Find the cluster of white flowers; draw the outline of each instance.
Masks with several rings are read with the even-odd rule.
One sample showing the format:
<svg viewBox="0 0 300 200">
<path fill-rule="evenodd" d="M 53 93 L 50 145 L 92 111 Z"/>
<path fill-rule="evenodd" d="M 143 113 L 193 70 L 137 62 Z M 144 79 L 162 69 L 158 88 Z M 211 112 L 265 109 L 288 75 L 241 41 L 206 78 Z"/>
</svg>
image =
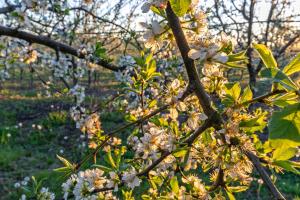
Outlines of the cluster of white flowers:
<svg viewBox="0 0 300 200">
<path fill-rule="evenodd" d="M 154 124 L 149 122 L 148 124 L 144 126 L 144 128 L 145 132 L 143 136 L 139 138 L 135 136 L 132 137 L 129 143 L 133 144 L 133 148 L 135 151 L 137 157 L 142 157 L 143 159 L 147 159 L 151 158 L 153 160 L 157 159 L 159 156 L 161 150 L 171 152 L 174 148 L 174 144 L 175 138 L 171 132 L 163 128 L 159 127 Z"/>
<path fill-rule="evenodd" d="M 34 8 L 36 7 L 43 8 L 47 6 L 47 1 L 45 0 L 22 0 L 21 4 L 22 6 L 23 7 Z"/>
<path fill-rule="evenodd" d="M 18 5 L 15 11 L 17 14 L 18 18 L 17 22 L 18 20 L 19 25 L 27 28 L 31 27 L 31 23 L 29 19 L 30 14 L 29 10 L 33 12 L 39 12 L 44 10 L 48 8 L 49 6 L 49 5 L 48 1 L 44 0 L 22 0 L 19 6 Z"/>
<path fill-rule="evenodd" d="M 206 190 L 205 186 L 202 182 L 198 177 L 193 175 L 190 175 L 186 177 L 182 177 L 182 182 L 187 184 L 193 187 L 191 192 L 193 196 L 197 196 L 200 199 L 207 200 L 205 199 L 210 199 L 210 197 L 207 190 Z"/>
<path fill-rule="evenodd" d="M 14 185 L 15 188 L 20 188 L 22 186 L 27 186 L 29 181 L 30 181 L 30 178 L 29 177 L 25 177 L 22 181 L 18 182 L 17 181 Z"/>
<path fill-rule="evenodd" d="M 115 181 L 116 177 L 113 177 L 113 180 L 110 180 L 104 176 L 104 172 L 102 170 L 95 168 L 97 169 L 89 169 L 84 171 L 80 171 L 77 175 L 72 175 L 66 182 L 62 184 L 62 186 L 64 193 L 64 199 L 67 200 L 71 192 L 74 196 L 76 200 L 96 200 L 100 198 L 101 199 L 110 199 L 112 200 L 117 198 L 113 196 L 113 195 L 111 191 L 92 193 L 96 190 L 101 189 L 108 187 L 112 185 L 111 181 Z"/>
<path fill-rule="evenodd" d="M 160 48 L 161 47 L 161 43 L 159 39 L 158 41 L 158 37 L 163 33 L 165 29 L 164 26 L 167 26 L 164 24 L 165 25 L 160 24 L 157 20 L 153 20 L 151 24 L 143 23 L 145 22 L 139 23 L 143 26 L 142 27 L 147 29 L 143 36 L 146 48 L 150 48 L 153 51 Z"/>
<path fill-rule="evenodd" d="M 141 180 L 137 177 L 137 173 L 135 169 L 136 168 L 133 168 L 125 172 L 124 173 L 122 176 L 122 181 L 124 181 L 127 186 L 132 189 L 134 189 L 134 188 L 139 186 L 141 182 Z"/>
<path fill-rule="evenodd" d="M 73 106 L 72 108 L 71 106 L 70 113 L 71 117 L 76 123 L 76 128 L 80 128 L 84 122 L 86 115 L 86 109 L 84 107 L 80 106 Z"/>
<path fill-rule="evenodd" d="M 229 41 L 227 36 L 223 33 L 223 38 L 221 35 L 221 38 L 213 39 L 211 38 L 208 32 L 204 31 L 203 30 L 203 34 L 197 35 L 193 32 L 189 32 L 187 33 L 189 44 L 190 44 L 192 49 L 189 52 L 189 57 L 195 60 L 198 59 L 201 61 L 211 59 L 217 62 L 223 63 L 227 63 L 228 57 L 223 53 L 219 53 L 220 48 L 225 44 L 228 44 Z"/>
<path fill-rule="evenodd" d="M 37 191 L 30 191 L 29 187 L 28 187 L 30 180 L 30 178 L 29 177 L 25 177 L 21 182 L 16 182 L 14 185 L 15 188 L 18 189 L 20 188 L 26 191 L 27 192 L 31 192 L 35 195 L 37 195 L 34 197 L 38 200 L 54 200 L 55 198 L 55 194 L 49 191 L 49 189 L 45 187 L 40 188 L 36 188 Z M 20 198 L 20 200 L 26 200 L 27 198 L 26 194 L 22 194 Z"/>
<path fill-rule="evenodd" d="M 66 80 L 69 76 L 71 68 L 70 67 L 72 64 L 70 60 L 65 56 L 63 56 L 61 55 L 59 60 L 54 60 L 50 61 L 52 62 L 50 66 L 53 70 L 53 74 L 55 77 L 62 78 L 66 78 Z"/>
<path fill-rule="evenodd" d="M 80 104 L 84 101 L 85 97 L 85 88 L 82 86 L 77 84 L 72 88 L 70 89 L 69 93 L 75 97 L 76 97 L 76 104 L 78 105 L 82 105 Z"/>
<path fill-rule="evenodd" d="M 224 46 L 228 45 L 232 42 L 227 35 L 223 33 L 218 37 L 212 37 L 208 30 L 207 25 L 206 14 L 202 11 L 197 9 L 198 1 L 196 0 L 191 2 L 191 14 L 187 16 L 189 23 L 185 22 L 186 29 L 184 29 L 185 35 L 191 49 L 189 53 L 189 57 L 195 60 L 199 60 L 202 64 L 203 62 L 202 71 L 204 76 L 201 81 L 205 87 L 209 92 L 213 91 L 217 88 L 221 87 L 226 81 L 223 77 L 223 70 L 221 64 L 226 63 L 228 60 L 227 54 L 220 52 L 220 49 Z M 142 26 L 146 28 L 146 31 L 144 35 L 145 45 L 147 48 L 151 48 L 153 52 L 158 48 L 162 47 L 163 42 L 170 42 L 169 38 L 163 36 L 164 30 L 168 28 L 162 22 L 154 21 L 149 25 L 142 22 Z M 146 2 L 142 7 L 143 11 L 148 12 L 151 6 L 160 7 L 166 7 L 166 1 L 151 1 Z M 184 21 L 187 19 L 183 18 L 182 20 Z"/>
<path fill-rule="evenodd" d="M 55 194 L 51 192 L 49 192 L 49 189 L 44 187 L 42 187 L 37 196 L 37 200 L 54 200 L 55 198 Z"/>
<path fill-rule="evenodd" d="M 122 83 L 131 83 L 132 81 L 132 76 L 134 73 L 134 68 L 136 63 L 133 57 L 131 56 L 122 56 L 119 58 L 118 65 L 118 66 L 123 67 L 126 69 L 116 72 L 115 71 L 115 75 L 116 79 Z"/>
<path fill-rule="evenodd" d="M 89 134 L 90 135 L 94 135 L 101 130 L 101 124 L 100 119 L 98 114 L 95 113 L 87 117 L 81 127 L 81 131 L 85 133 L 85 132 Z"/>
</svg>

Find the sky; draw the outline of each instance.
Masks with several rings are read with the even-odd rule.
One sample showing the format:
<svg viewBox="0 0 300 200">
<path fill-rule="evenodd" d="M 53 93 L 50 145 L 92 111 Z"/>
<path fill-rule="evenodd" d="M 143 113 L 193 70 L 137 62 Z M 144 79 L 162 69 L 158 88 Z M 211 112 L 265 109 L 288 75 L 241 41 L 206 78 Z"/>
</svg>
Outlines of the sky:
<svg viewBox="0 0 300 200">
<path fill-rule="evenodd" d="M 258 3 L 255 8 L 255 12 L 259 17 L 260 20 L 266 20 L 268 15 L 268 11 L 270 8 L 270 1 L 272 0 L 256 0 L 259 2 Z M 149 16 L 149 14 L 145 14 L 141 13 L 141 9 L 140 8 L 142 4 L 143 3 L 139 3 L 139 7 L 135 10 L 135 12 L 140 14 L 140 16 L 136 18 L 135 22 L 133 22 L 133 28 L 142 29 L 139 25 L 139 23 L 143 21 L 147 21 L 149 22 L 152 20 Z M 142 2 L 147 0 L 124 0 L 125 2 L 129 2 L 129 4 L 123 8 L 121 14 L 124 16 L 128 15 L 133 5 L 137 3 L 135 2 Z M 300 15 L 300 0 L 293 0 L 292 7 L 292 9 L 287 12 L 287 15 L 293 14 L 297 14 Z M 214 0 L 200 0 L 200 4 L 203 3 L 208 8 L 213 6 L 214 4 Z M 102 7 L 110 7 L 115 4 L 118 0 L 107 0 L 107 4 Z M 5 5 L 4 0 L 0 0 L 0 7 L 4 5 Z M 299 21 L 296 25 L 300 27 L 300 17 L 298 17 L 298 21 Z M 78 2 L 78 0 L 71 0 L 68 2 Z M 238 4 L 239 0 L 235 0 Z M 17 0 L 10 0 L 12 2 Z M 278 1 L 282 1 L 284 0 L 280 0 Z M 231 0 L 226 0 L 229 1 Z"/>
</svg>

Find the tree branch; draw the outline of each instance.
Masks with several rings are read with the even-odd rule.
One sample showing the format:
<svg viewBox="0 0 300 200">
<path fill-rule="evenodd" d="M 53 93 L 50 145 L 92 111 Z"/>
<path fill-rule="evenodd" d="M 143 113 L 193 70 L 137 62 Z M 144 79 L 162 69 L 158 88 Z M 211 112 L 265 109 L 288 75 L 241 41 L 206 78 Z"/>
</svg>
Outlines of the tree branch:
<svg viewBox="0 0 300 200">
<path fill-rule="evenodd" d="M 246 151 L 245 153 L 246 155 L 253 164 L 257 170 L 264 182 L 267 186 L 273 195 L 274 195 L 275 199 L 280 200 L 285 200 L 285 198 L 276 187 L 263 167 L 260 162 L 258 157 L 256 155 L 249 151 Z"/>
<path fill-rule="evenodd" d="M 249 104 L 256 102 L 264 102 L 265 99 L 274 95 L 279 94 L 286 93 L 286 90 L 275 90 L 273 91 L 268 93 L 257 97 L 252 99 L 248 101 L 246 101 L 240 104 L 236 105 L 236 107 L 238 107 Z"/>
<path fill-rule="evenodd" d="M 11 5 L 4 7 L 0 8 L 0 14 L 6 14 L 13 11 L 17 8 L 21 6 L 19 5 Z"/>
<path fill-rule="evenodd" d="M 78 51 L 78 49 L 68 45 L 61 42 L 56 41 L 48 37 L 44 36 L 37 35 L 27 32 L 14 29 L 9 27 L 3 26 L 0 25 L 0 35 L 2 35 L 16 38 L 24 40 L 30 43 L 34 43 L 43 45 L 48 47 L 52 49 L 61 51 L 61 52 L 69 54 L 81 59 L 86 59 L 87 55 L 83 53 Z M 121 68 L 114 65 L 105 60 L 93 57 L 89 59 L 89 62 L 95 63 L 95 64 L 103 66 L 103 67 L 113 71 L 120 71 L 124 69 L 124 67 Z"/>
<path fill-rule="evenodd" d="M 211 100 L 207 93 L 205 91 L 200 81 L 200 79 L 197 71 L 195 65 L 194 60 L 188 57 L 188 53 L 190 50 L 188 43 L 186 39 L 180 23 L 179 19 L 173 11 L 169 2 L 168 3 L 166 10 L 167 17 L 169 25 L 174 35 L 177 44 L 184 62 L 185 66 L 188 76 L 190 85 L 195 88 L 195 92 L 202 107 L 202 108 L 207 116 L 211 116 L 212 114 L 216 112 L 212 107 L 211 104 Z"/>
<path fill-rule="evenodd" d="M 284 53 L 288 47 L 290 47 L 299 37 L 300 39 L 300 32 L 298 33 L 281 48 L 278 53 L 275 57 L 277 59 L 280 55 Z"/>
</svg>

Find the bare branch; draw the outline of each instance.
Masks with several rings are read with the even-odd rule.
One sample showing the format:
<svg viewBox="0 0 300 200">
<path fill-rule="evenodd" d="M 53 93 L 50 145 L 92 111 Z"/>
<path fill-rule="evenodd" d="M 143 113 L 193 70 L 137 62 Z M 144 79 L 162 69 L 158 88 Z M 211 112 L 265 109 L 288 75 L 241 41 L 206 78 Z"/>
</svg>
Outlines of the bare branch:
<svg viewBox="0 0 300 200">
<path fill-rule="evenodd" d="M 13 11 L 17 8 L 21 6 L 13 5 L 8 5 L 10 6 L 0 8 L 0 14 L 5 14 L 9 13 Z"/>
<path fill-rule="evenodd" d="M 280 49 L 278 53 L 275 57 L 276 58 L 277 58 L 284 53 L 287 49 L 289 47 L 298 39 L 300 38 L 300 32 L 298 33 L 292 38 L 287 42 L 289 43 L 287 43 Z"/>
</svg>

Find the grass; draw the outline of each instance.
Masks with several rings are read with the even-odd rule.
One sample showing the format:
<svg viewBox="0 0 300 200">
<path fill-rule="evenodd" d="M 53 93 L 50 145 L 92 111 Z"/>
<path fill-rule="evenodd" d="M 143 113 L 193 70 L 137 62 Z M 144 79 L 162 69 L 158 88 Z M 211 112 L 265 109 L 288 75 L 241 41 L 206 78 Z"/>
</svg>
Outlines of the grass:
<svg viewBox="0 0 300 200">
<path fill-rule="evenodd" d="M 14 188 L 14 184 L 21 181 L 28 176 L 34 176 L 39 180 L 43 180 L 43 185 L 50 188 L 58 197 L 62 197 L 61 190 L 61 184 L 66 180 L 58 173 L 52 170 L 62 166 L 56 155 L 61 155 L 71 161 L 76 162 L 80 161 L 88 152 L 86 147 L 87 137 L 81 137 L 81 132 L 75 128 L 75 124 L 68 115 L 70 107 L 73 106 L 72 99 L 63 96 L 59 96 L 48 98 L 42 94 L 43 88 L 41 88 L 38 81 L 34 82 L 32 88 L 29 84 L 28 77 L 25 76 L 23 81 L 9 81 L 4 84 L 0 90 L 0 199 L 4 200 L 19 199 L 21 192 Z M 107 76 L 103 71 L 104 77 L 99 77 L 106 85 L 96 84 L 87 90 L 89 94 L 88 102 L 91 102 L 96 105 L 105 106 L 100 100 L 111 93 L 110 88 L 115 88 L 116 84 L 112 81 L 106 80 Z M 110 112 L 103 114 L 102 119 L 104 129 L 112 129 L 123 120 L 123 116 L 118 113 Z M 97 93 L 103 94 L 98 98 Z M 36 127 L 42 126 L 41 131 Z"/>
</svg>

